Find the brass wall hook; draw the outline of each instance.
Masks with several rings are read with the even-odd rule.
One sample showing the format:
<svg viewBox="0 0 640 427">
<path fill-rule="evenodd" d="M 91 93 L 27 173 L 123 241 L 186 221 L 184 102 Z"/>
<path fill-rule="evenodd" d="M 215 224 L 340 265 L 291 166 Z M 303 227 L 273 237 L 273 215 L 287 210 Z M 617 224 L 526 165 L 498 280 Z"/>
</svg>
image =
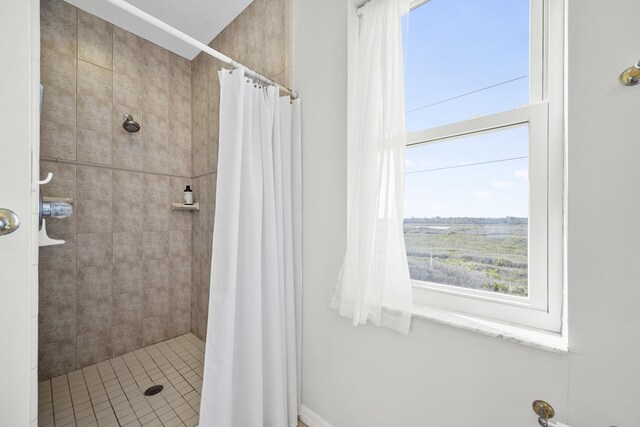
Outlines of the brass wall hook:
<svg viewBox="0 0 640 427">
<path fill-rule="evenodd" d="M 619 78 L 620 83 L 625 86 L 632 86 L 636 85 L 640 83 L 640 60 L 637 63 L 623 71 Z"/>
<path fill-rule="evenodd" d="M 538 420 L 539 424 L 543 427 L 548 427 L 548 420 L 555 416 L 555 411 L 552 406 L 548 403 L 542 400 L 535 400 L 532 404 L 533 411 L 539 416 Z"/>
</svg>

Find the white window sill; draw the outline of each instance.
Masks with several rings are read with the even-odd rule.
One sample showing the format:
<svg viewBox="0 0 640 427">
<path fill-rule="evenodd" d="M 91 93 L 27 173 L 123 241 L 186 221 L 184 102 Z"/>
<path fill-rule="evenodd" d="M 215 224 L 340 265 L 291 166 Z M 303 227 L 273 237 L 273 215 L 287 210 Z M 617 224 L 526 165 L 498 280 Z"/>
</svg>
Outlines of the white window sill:
<svg viewBox="0 0 640 427">
<path fill-rule="evenodd" d="M 559 353 L 568 353 L 568 348 L 567 338 L 560 334 L 532 329 L 516 325 L 504 323 L 464 314 L 454 312 L 429 306 L 414 304 L 413 309 L 413 317 L 425 319 L 446 325 L 521 344 L 548 351 Z"/>
</svg>

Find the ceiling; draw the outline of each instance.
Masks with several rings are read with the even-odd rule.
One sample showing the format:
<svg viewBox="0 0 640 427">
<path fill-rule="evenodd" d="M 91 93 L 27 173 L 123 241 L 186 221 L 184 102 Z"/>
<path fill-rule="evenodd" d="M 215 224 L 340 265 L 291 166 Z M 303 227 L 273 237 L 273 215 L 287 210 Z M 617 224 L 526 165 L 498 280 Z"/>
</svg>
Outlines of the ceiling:
<svg viewBox="0 0 640 427">
<path fill-rule="evenodd" d="M 206 44 L 212 40 L 248 6 L 254 0 L 126 0 L 132 5 L 152 15 L 188 35 Z M 85 11 L 101 18 L 190 60 L 198 54 L 199 50 L 173 37 L 103 0 L 64 0 Z"/>
</svg>

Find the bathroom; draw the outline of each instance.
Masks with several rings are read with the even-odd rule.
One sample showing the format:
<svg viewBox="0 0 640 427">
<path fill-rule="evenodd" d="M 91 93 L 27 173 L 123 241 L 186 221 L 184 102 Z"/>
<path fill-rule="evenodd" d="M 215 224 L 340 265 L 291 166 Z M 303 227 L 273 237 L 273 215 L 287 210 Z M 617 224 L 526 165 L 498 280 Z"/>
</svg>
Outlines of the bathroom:
<svg viewBox="0 0 640 427">
<path fill-rule="evenodd" d="M 636 30 L 640 4 L 629 0 L 321 0 L 195 0 L 190 2 L 139 0 L 4 0 L 0 6 L 2 72 L 0 190 L 0 384 L 0 426 L 392 427 L 396 426 L 629 427 L 640 425 L 635 407 L 640 395 L 637 241 L 640 236 L 633 219 L 640 213 L 636 107 L 640 94 L 640 32 Z M 485 252 L 500 247 L 511 251 L 493 262 Z M 385 145 L 364 144 L 382 132 Z M 437 242 L 421 253 L 423 235 Z M 444 254 L 442 245 L 460 245 Z"/>
</svg>

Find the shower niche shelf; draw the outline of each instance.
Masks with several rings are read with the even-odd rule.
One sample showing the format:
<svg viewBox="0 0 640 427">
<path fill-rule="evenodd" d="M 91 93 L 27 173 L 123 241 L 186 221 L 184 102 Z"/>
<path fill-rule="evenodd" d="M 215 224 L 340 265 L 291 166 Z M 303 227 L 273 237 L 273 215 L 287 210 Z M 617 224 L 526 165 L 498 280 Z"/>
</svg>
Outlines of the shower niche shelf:
<svg viewBox="0 0 640 427">
<path fill-rule="evenodd" d="M 191 205 L 187 205 L 182 203 L 172 203 L 172 210 L 179 211 L 199 211 L 199 203 L 195 203 Z"/>
</svg>

